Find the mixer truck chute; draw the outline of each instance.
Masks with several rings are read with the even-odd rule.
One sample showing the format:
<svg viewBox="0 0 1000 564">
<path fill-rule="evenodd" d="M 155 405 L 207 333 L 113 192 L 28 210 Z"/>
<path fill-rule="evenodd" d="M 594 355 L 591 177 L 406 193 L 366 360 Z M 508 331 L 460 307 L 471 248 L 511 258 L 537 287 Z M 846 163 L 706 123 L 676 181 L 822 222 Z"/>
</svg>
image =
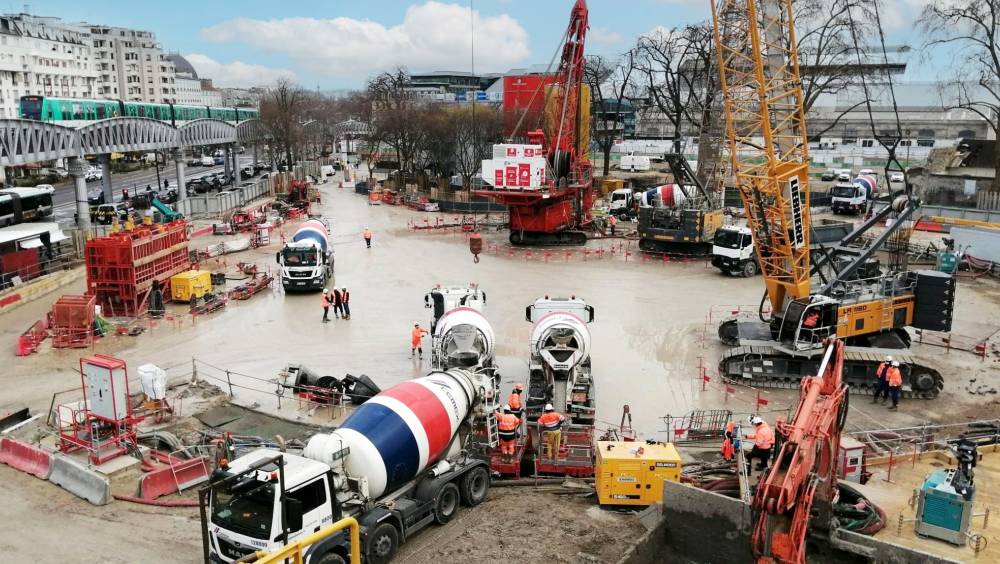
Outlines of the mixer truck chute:
<svg viewBox="0 0 1000 564">
<path fill-rule="evenodd" d="M 311 533 L 348 515 L 360 522 L 363 560 L 370 564 L 390 562 L 400 543 L 432 522 L 443 524 L 453 518 L 462 503 L 473 507 L 486 499 L 491 479 L 487 463 L 468 454 L 478 436 L 482 435 L 490 415 L 496 410 L 496 388 L 490 378 L 461 369 L 434 372 L 387 389 L 359 407 L 338 429 L 311 437 L 301 455 L 259 448 L 216 470 L 211 483 L 203 489 L 203 540 L 208 562 L 232 562 L 257 550 L 273 551 L 287 542 Z M 312 546 L 304 559 L 307 564 L 338 562 L 349 553 L 350 543 L 346 530 Z"/>
<path fill-rule="evenodd" d="M 431 331 L 432 337 L 432 366 L 443 371 L 454 367 L 475 369 L 480 368 L 494 368 L 495 336 L 493 329 L 481 312 L 486 300 L 486 293 L 474 285 L 469 287 L 444 287 L 438 286 L 425 295 L 425 307 L 432 309 Z"/>
<path fill-rule="evenodd" d="M 537 300 L 526 308 L 526 320 L 534 324 L 530 342 L 529 379 L 525 409 L 527 420 L 536 420 L 546 404 L 550 403 L 571 418 L 574 423 L 590 424 L 594 422 L 595 407 L 590 358 L 591 337 L 587 324 L 594 320 L 594 308 L 578 298 L 552 298 L 546 297 Z"/>
<path fill-rule="evenodd" d="M 287 242 L 282 250 L 278 251 L 276 259 L 281 268 L 282 285 L 285 290 L 320 290 L 324 288 L 332 275 L 334 262 L 332 249 L 329 240 L 329 227 L 323 222 L 317 219 L 310 219 L 303 223 L 293 235 L 291 241 Z"/>
</svg>

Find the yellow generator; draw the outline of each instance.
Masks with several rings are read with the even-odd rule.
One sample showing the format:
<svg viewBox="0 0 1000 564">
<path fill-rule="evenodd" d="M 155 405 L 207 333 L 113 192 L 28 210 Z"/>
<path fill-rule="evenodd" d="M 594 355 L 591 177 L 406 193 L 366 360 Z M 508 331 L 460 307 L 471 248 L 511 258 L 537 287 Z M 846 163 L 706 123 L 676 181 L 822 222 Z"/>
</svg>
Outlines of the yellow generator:
<svg viewBox="0 0 1000 564">
<path fill-rule="evenodd" d="M 644 506 L 662 501 L 664 480 L 679 482 L 682 467 L 680 455 L 671 443 L 650 443 L 618 441 L 599 441 L 597 452 L 596 487 L 599 503 L 603 505 L 637 505 Z"/>
<path fill-rule="evenodd" d="M 171 300 L 178 302 L 190 302 L 192 298 L 200 298 L 211 291 L 212 287 L 211 282 L 211 273 L 207 271 L 190 270 L 174 275 L 170 280 Z"/>
</svg>

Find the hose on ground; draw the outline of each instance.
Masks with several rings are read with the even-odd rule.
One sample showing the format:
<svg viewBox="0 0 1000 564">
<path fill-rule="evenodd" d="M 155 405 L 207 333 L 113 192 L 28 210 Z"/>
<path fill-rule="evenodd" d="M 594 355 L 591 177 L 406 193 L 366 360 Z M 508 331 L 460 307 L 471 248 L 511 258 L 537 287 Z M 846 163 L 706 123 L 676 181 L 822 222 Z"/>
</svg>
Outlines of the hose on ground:
<svg viewBox="0 0 1000 564">
<path fill-rule="evenodd" d="M 184 499 L 158 499 L 150 500 L 135 496 L 120 494 L 114 494 L 113 497 L 117 500 L 130 502 L 139 504 L 163 507 L 198 507 L 200 503 L 196 500 Z"/>
</svg>

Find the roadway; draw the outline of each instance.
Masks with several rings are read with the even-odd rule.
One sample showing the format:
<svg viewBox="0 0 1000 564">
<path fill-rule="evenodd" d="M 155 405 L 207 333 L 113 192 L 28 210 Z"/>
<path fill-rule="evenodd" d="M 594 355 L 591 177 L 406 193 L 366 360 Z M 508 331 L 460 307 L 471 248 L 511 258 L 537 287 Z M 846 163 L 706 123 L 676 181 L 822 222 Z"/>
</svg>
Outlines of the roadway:
<svg viewBox="0 0 1000 564">
<path fill-rule="evenodd" d="M 147 186 L 162 188 L 164 178 L 168 180 L 170 187 L 177 187 L 176 168 L 172 161 L 166 166 L 160 166 L 159 180 L 156 171 L 153 167 L 135 171 L 110 175 L 113 198 L 117 202 L 122 199 L 122 190 L 127 189 L 131 195 L 137 191 L 144 191 Z M 72 223 L 76 212 L 74 188 L 71 177 L 54 185 L 55 191 L 53 195 L 53 218 L 60 223 Z M 185 166 L 186 181 L 191 181 L 206 175 L 224 172 L 224 165 L 218 165 L 209 167 L 199 167 Z M 239 161 L 241 166 L 252 164 L 253 160 L 252 156 L 239 155 Z M 102 187 L 102 182 L 98 180 L 87 183 L 88 192 Z"/>
</svg>

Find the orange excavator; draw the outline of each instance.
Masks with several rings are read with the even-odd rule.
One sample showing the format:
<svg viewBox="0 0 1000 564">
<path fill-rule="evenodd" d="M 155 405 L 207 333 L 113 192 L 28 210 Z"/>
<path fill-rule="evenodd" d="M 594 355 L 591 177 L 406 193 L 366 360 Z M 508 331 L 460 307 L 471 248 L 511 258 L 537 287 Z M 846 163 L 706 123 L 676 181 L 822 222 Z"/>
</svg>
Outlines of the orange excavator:
<svg viewBox="0 0 1000 564">
<path fill-rule="evenodd" d="M 783 441 L 774 463 L 758 485 L 751 506 L 760 513 L 753 534 L 753 549 L 758 563 L 800 564 L 806 562 L 806 536 L 814 511 L 819 516 L 811 523 L 815 526 L 831 522 L 832 508 L 838 490 L 835 466 L 848 409 L 848 389 L 843 381 L 844 345 L 842 340 L 828 339 L 817 376 L 802 378 L 799 402 L 793 417 L 787 422 L 779 418 L 776 425 L 778 435 Z"/>
</svg>

